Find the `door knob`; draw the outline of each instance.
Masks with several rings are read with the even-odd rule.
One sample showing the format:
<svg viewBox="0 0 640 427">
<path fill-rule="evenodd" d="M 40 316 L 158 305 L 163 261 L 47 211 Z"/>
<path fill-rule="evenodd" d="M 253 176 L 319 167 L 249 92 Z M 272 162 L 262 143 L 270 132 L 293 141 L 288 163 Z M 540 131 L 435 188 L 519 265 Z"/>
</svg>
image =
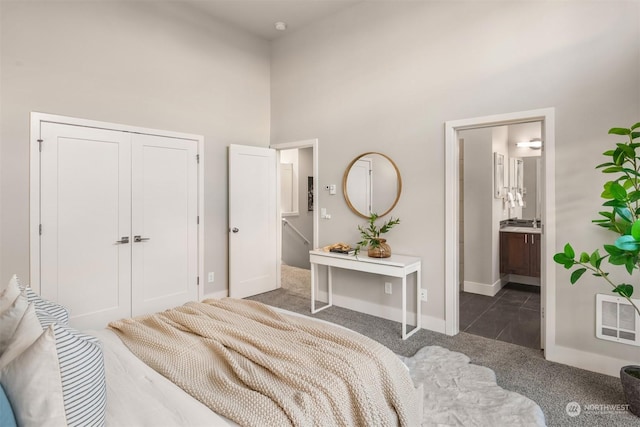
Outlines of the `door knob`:
<svg viewBox="0 0 640 427">
<path fill-rule="evenodd" d="M 124 236 L 120 239 L 122 240 L 118 240 L 114 243 L 119 244 L 128 244 L 129 242 L 129 238 L 128 236 Z"/>
<path fill-rule="evenodd" d="M 236 227 L 235 226 L 232 230 L 233 233 L 235 233 L 239 232 L 239 229 Z"/>
<path fill-rule="evenodd" d="M 147 241 L 151 239 L 149 238 L 144 238 L 139 235 L 135 235 L 137 236 L 134 236 L 134 242 L 138 242 Z"/>
</svg>

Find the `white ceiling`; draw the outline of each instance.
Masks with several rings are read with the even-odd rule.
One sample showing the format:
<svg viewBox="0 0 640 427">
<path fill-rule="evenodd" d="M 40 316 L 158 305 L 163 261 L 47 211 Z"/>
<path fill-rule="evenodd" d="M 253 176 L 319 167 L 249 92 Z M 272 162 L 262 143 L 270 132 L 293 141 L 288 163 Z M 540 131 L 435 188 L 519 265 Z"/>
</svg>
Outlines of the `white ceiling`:
<svg viewBox="0 0 640 427">
<path fill-rule="evenodd" d="M 192 5 L 205 13 L 215 17 L 220 20 L 242 29 L 264 39 L 273 40 L 286 34 L 360 2 L 362 0 L 185 0 Z M 285 22 L 287 26 L 287 31 L 279 31 L 275 29 L 274 24 L 279 21 Z"/>
</svg>

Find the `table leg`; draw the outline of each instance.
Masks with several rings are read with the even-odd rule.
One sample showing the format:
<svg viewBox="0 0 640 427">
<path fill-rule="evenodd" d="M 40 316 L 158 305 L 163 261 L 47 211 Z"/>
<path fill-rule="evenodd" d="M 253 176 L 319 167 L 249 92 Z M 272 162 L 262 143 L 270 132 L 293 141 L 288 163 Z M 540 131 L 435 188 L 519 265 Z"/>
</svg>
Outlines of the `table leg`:
<svg viewBox="0 0 640 427">
<path fill-rule="evenodd" d="M 416 329 L 421 329 L 421 301 L 422 303 L 421 296 L 421 270 L 419 267 L 416 273 L 416 297 L 417 301 L 416 305 L 417 305 L 416 309 L 417 315 L 417 324 Z"/>
<path fill-rule="evenodd" d="M 406 330 L 407 318 L 406 295 L 406 274 L 402 279 L 402 339 L 405 340 L 408 336 Z"/>
<path fill-rule="evenodd" d="M 421 329 L 421 300 L 420 296 L 421 280 L 421 272 L 419 268 L 416 272 L 416 325 L 411 331 L 407 332 L 406 327 L 406 276 L 403 277 L 402 288 L 402 339 L 404 340 L 408 338 L 419 330 Z"/>
<path fill-rule="evenodd" d="M 315 307 L 315 290 L 318 279 L 317 270 L 317 266 L 315 263 L 311 263 L 311 313 L 315 313 L 316 312 Z"/>
<path fill-rule="evenodd" d="M 316 308 L 315 303 L 316 286 L 319 280 L 318 267 L 315 263 L 311 263 L 311 274 L 312 278 L 311 289 L 311 313 L 314 314 L 327 308 L 332 306 L 332 271 L 331 266 L 327 266 L 328 268 L 327 274 L 328 276 L 328 303 L 322 307 Z"/>
</svg>

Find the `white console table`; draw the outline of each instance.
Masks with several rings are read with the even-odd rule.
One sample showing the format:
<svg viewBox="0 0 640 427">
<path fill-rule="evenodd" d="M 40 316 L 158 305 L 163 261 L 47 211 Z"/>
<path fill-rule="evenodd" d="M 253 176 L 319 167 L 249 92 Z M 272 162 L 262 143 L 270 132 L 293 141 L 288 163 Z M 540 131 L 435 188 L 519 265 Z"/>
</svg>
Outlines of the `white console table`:
<svg viewBox="0 0 640 427">
<path fill-rule="evenodd" d="M 332 296 L 332 268 L 339 268 L 388 276 L 402 278 L 402 340 L 406 339 L 412 335 L 421 328 L 421 302 L 420 298 L 421 276 L 421 261 L 419 257 L 392 254 L 389 258 L 372 258 L 362 253 L 356 256 L 336 253 L 316 249 L 310 251 L 311 275 L 311 312 L 314 314 L 333 305 Z M 411 331 L 407 332 L 407 297 L 406 292 L 407 278 L 411 273 L 416 273 L 416 325 Z M 315 304 L 316 287 L 318 282 L 318 265 L 327 265 L 328 303 L 316 309 Z"/>
</svg>

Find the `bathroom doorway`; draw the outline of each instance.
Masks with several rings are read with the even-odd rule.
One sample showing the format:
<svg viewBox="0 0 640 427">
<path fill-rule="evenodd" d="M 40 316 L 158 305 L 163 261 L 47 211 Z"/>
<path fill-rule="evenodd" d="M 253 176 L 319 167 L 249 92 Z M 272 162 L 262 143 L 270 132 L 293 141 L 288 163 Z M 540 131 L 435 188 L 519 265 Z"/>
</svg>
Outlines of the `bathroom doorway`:
<svg viewBox="0 0 640 427">
<path fill-rule="evenodd" d="M 461 268 L 461 253 L 468 253 L 462 260 L 463 265 L 468 263 L 470 236 L 464 234 L 464 218 L 462 214 L 466 209 L 478 217 L 489 217 L 488 234 L 492 249 L 488 251 L 492 254 L 489 271 L 497 271 L 498 279 L 493 278 L 473 283 L 465 291 L 475 291 L 473 298 L 487 297 L 492 299 L 473 320 L 477 321 L 481 314 L 493 308 L 493 312 L 499 312 L 499 308 L 509 302 L 530 308 L 539 299 L 540 313 L 534 321 L 540 324 L 540 344 L 537 348 L 549 348 L 548 343 L 554 343 L 553 327 L 554 318 L 547 316 L 554 313 L 554 284 L 551 271 L 547 268 L 547 254 L 553 253 L 555 236 L 553 179 L 554 175 L 554 108 L 527 111 L 445 122 L 446 165 L 445 230 L 446 235 L 445 266 L 445 332 L 452 336 L 472 323 L 461 316 L 462 308 L 470 301 L 462 301 L 460 281 L 465 289 L 472 281 Z M 541 250 L 539 288 L 529 288 L 538 284 L 523 283 L 515 275 L 499 281 L 505 275 L 499 275 L 500 265 L 498 255 L 500 221 L 492 221 L 493 213 L 482 212 L 460 205 L 464 203 L 460 189 L 464 171 L 460 156 L 459 137 L 464 131 L 516 125 L 536 122 L 541 129 L 542 150 L 540 171 L 540 187 L 541 193 L 540 214 L 541 224 L 537 223 L 539 233 L 534 240 Z M 499 171 L 492 166 L 497 163 L 493 155 L 495 151 L 491 145 L 489 158 L 485 160 L 490 172 L 486 182 L 490 183 L 489 196 L 495 202 L 504 204 L 510 201 L 501 185 L 493 186 Z M 509 171 L 508 145 L 503 155 L 502 172 L 506 183 L 505 187 L 509 186 Z M 539 289 L 539 298 L 534 291 L 523 298 L 522 292 Z M 464 145 L 463 158 L 473 156 Z M 500 329 L 504 339 L 510 331 L 506 327 Z M 482 252 L 474 251 L 474 257 Z M 487 292 L 478 293 L 478 288 Z M 510 281 L 515 276 L 518 280 Z M 500 306 L 493 306 L 500 301 Z"/>
<path fill-rule="evenodd" d="M 459 314 L 459 326 L 461 331 L 537 349 L 541 348 L 540 269 L 528 267 L 532 260 L 536 266 L 540 266 L 540 244 L 532 245 L 540 237 L 541 201 L 540 171 L 542 122 L 529 122 L 462 130 L 458 132 L 459 144 L 460 206 L 459 247 Z M 518 264 L 512 268 L 504 265 L 511 259 Z M 510 241 L 512 256 L 506 254 Z"/>
</svg>

